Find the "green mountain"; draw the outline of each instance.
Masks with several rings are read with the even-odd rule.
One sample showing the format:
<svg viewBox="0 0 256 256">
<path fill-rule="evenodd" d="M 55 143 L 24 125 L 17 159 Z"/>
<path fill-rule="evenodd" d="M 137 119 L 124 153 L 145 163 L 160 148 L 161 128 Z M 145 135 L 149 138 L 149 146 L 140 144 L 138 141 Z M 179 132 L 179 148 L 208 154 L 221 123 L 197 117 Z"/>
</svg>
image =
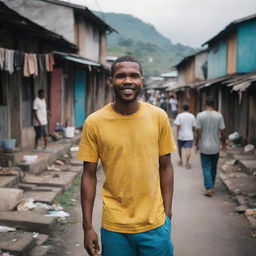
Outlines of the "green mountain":
<svg viewBox="0 0 256 256">
<path fill-rule="evenodd" d="M 152 24 L 148 24 L 137 18 L 131 15 L 112 13 L 94 12 L 107 23 L 118 31 L 118 33 L 112 33 L 107 36 L 108 50 L 108 55 L 132 55 L 136 57 L 141 61 L 145 75 L 159 75 L 162 73 L 169 72 L 171 67 L 177 63 L 186 56 L 192 54 L 196 49 L 180 44 L 174 44 L 167 38 L 158 32 Z"/>
</svg>

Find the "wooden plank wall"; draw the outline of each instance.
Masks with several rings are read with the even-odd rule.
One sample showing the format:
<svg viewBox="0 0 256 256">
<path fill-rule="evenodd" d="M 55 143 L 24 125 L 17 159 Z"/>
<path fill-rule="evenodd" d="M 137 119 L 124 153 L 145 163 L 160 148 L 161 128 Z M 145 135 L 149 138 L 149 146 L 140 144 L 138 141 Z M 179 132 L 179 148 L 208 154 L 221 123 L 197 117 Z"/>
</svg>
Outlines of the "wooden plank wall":
<svg viewBox="0 0 256 256">
<path fill-rule="evenodd" d="M 227 74 L 232 74 L 236 73 L 237 65 L 237 41 L 236 32 L 234 32 L 230 34 L 230 35 L 227 39 Z"/>
</svg>

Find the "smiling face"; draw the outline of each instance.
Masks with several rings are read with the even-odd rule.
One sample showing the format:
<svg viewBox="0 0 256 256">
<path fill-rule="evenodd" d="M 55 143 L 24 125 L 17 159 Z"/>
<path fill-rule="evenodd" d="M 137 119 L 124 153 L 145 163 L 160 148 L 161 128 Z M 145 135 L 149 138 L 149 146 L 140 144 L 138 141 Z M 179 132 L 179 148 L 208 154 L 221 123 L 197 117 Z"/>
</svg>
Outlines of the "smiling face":
<svg viewBox="0 0 256 256">
<path fill-rule="evenodd" d="M 120 62 L 115 65 L 115 69 L 112 77 L 110 77 L 110 83 L 113 88 L 116 99 L 118 101 L 125 103 L 131 103 L 136 101 L 141 89 L 143 85 L 143 78 L 141 73 L 139 64 L 135 62 Z"/>
</svg>

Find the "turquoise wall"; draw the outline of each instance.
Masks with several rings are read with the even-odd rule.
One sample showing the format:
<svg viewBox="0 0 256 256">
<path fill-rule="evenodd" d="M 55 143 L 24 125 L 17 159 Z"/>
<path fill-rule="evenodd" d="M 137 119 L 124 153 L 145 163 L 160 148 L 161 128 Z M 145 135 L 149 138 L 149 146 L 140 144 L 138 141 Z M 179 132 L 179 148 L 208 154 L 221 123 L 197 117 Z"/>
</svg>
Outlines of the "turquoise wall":
<svg viewBox="0 0 256 256">
<path fill-rule="evenodd" d="M 238 26 L 237 35 L 237 72 L 250 72 L 256 70 L 256 20 L 251 20 Z"/>
<path fill-rule="evenodd" d="M 208 57 L 208 79 L 219 77 L 226 75 L 227 67 L 227 44 L 225 40 L 219 40 L 219 41 L 210 46 Z"/>
</svg>

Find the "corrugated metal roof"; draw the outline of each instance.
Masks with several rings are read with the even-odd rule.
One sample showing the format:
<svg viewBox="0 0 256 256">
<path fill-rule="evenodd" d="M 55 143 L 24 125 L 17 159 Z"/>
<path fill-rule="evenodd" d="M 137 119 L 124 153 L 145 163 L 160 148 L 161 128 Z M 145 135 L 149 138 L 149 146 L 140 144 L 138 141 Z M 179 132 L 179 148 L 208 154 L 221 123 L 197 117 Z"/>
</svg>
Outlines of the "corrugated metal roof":
<svg viewBox="0 0 256 256">
<path fill-rule="evenodd" d="M 75 62 L 82 64 L 88 65 L 91 66 L 95 66 L 97 67 L 102 66 L 100 64 L 95 62 L 84 59 L 79 57 L 65 56 L 64 57 L 65 59 Z"/>
<path fill-rule="evenodd" d="M 203 46 L 210 43 L 211 42 L 216 40 L 221 37 L 222 37 L 229 32 L 233 30 L 240 24 L 249 20 L 256 19 L 256 14 L 252 14 L 254 15 L 247 16 L 243 18 L 238 19 L 233 21 L 227 26 L 216 35 L 212 38 L 201 45 Z"/>
</svg>

